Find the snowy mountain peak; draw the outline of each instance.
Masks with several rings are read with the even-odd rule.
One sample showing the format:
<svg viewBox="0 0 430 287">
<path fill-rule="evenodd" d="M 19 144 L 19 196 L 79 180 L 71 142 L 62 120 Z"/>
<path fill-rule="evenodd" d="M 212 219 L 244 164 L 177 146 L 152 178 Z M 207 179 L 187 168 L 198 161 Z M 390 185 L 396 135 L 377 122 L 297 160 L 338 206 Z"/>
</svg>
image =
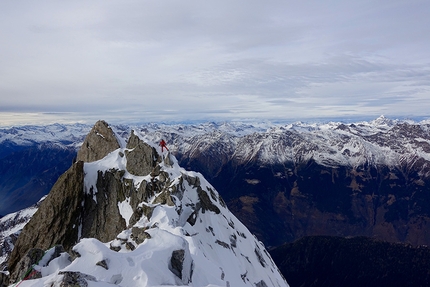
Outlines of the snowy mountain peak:
<svg viewBox="0 0 430 287">
<path fill-rule="evenodd" d="M 376 119 L 372 121 L 371 120 L 371 124 L 375 125 L 376 126 L 381 126 L 385 125 L 388 126 L 392 126 L 394 122 L 394 121 L 388 118 L 386 118 L 383 114 Z"/>
<path fill-rule="evenodd" d="M 257 287 L 272 286 L 288 286 L 265 248 L 228 209 L 216 190 L 200 173 L 185 170 L 179 166 L 176 158 L 169 151 L 164 151 L 154 142 L 145 142 L 132 131 L 126 147 L 118 147 L 99 160 L 88 162 L 78 161 L 61 177 L 39 209 L 23 230 L 18 240 L 10 261 L 11 283 L 18 281 L 27 270 L 23 266 L 26 256 L 18 251 L 36 248 L 48 250 L 34 267 L 33 280 L 23 281 L 21 286 L 59 286 L 65 282 L 94 286 L 175 286 L 253 286 Z M 53 244 L 62 244 L 69 253 L 61 252 L 55 256 Z M 43 239 L 38 234 L 44 234 Z"/>
</svg>

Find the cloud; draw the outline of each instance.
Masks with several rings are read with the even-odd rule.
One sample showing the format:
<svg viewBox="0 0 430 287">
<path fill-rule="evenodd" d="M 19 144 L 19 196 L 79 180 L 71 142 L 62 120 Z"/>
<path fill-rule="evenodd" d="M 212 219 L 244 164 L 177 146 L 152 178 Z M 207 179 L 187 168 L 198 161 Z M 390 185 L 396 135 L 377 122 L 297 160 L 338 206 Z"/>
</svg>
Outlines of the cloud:
<svg viewBox="0 0 430 287">
<path fill-rule="evenodd" d="M 430 22 L 428 1 L 343 1 L 273 1 L 269 3 L 258 1 L 88 1 L 59 2 L 46 0 L 42 2 L 26 1 L 5 1 L 0 4 L 0 37 L 5 40 L 0 42 L 0 113 L 35 113 L 41 117 L 48 112 L 59 112 L 63 115 L 95 116 L 129 120 L 148 119 L 152 121 L 248 118 L 302 118 L 359 115 L 428 115 L 430 82 L 430 42 L 429 33 Z"/>
</svg>

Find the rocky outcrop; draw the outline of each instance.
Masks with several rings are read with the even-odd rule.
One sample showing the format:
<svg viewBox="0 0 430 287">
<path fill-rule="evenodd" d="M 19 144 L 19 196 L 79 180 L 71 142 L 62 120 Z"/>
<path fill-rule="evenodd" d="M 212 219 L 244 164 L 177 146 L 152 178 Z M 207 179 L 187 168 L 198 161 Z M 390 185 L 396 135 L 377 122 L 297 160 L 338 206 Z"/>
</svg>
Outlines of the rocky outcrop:
<svg viewBox="0 0 430 287">
<path fill-rule="evenodd" d="M 104 121 L 98 121 L 86 138 L 81 149 L 78 153 L 78 160 L 60 177 L 43 203 L 22 231 L 17 241 L 8 263 L 12 276 L 12 280 L 16 280 L 22 270 L 18 265 L 18 261 L 32 248 L 45 250 L 60 243 L 67 252 L 81 238 L 95 238 L 103 242 L 113 240 L 120 232 L 126 228 L 126 221 L 120 213 L 118 204 L 128 198 L 137 220 L 143 213 L 147 214 L 151 212 L 143 207 L 138 208 L 138 204 L 157 192 L 160 203 L 171 202 L 169 190 L 162 192 L 166 179 L 166 175 L 154 168 L 161 159 L 154 148 L 143 142 L 133 133 L 128 143 L 126 154 L 119 154 L 127 157 L 127 167 L 129 172 L 135 175 L 146 175 L 153 172 L 153 180 L 149 182 L 144 181 L 137 187 L 132 180 L 123 178 L 125 171 L 113 169 L 98 172 L 96 183 L 88 189 L 85 185 L 85 162 L 95 161 L 120 147 L 113 132 Z M 138 241 L 145 238 L 140 234 L 136 236 Z"/>
<path fill-rule="evenodd" d="M 171 258 L 169 264 L 169 270 L 173 273 L 180 279 L 182 280 L 182 283 L 187 284 L 189 283 L 192 276 L 192 264 L 193 264 L 189 257 L 190 257 L 183 248 L 178 250 L 174 250 L 172 253 Z"/>
<path fill-rule="evenodd" d="M 32 266 L 38 263 L 43 257 L 45 252 L 41 249 L 35 248 L 31 248 L 23 258 L 18 262 L 17 271 L 12 273 L 10 277 L 10 282 L 15 282 L 21 279 L 32 279 L 41 278 L 41 273 L 38 271 L 32 270 Z"/>
<path fill-rule="evenodd" d="M 80 272 L 64 271 L 63 271 L 59 273 L 59 275 L 63 275 L 63 279 L 61 280 L 60 287 L 74 287 L 78 286 L 83 287 L 87 287 L 88 285 L 88 281 L 96 281 L 95 277 L 90 275 L 85 274 Z"/>
<path fill-rule="evenodd" d="M 132 131 L 131 135 L 128 141 L 127 146 L 126 154 L 127 160 L 127 169 L 130 173 L 134 175 L 141 176 L 149 174 L 153 169 L 155 167 L 156 163 L 161 161 L 155 149 L 147 144 L 140 140 L 136 134 Z"/>
<path fill-rule="evenodd" d="M 84 187 L 84 162 L 90 162 L 98 160 L 120 147 L 115 134 L 105 121 L 98 121 L 85 139 L 82 148 L 78 151 L 77 161 L 57 180 L 46 199 L 22 231 L 16 243 L 8 263 L 12 278 L 16 278 L 18 270 L 17 263 L 31 248 L 38 248 L 44 250 L 60 243 L 68 251 L 81 237 L 93 237 L 105 241 L 115 238 L 116 234 L 125 228 L 125 221 L 119 213 L 117 203 L 125 198 L 124 193 L 130 189 L 121 182 L 122 173 L 114 170 L 104 173 L 100 173 L 97 183 L 93 190 L 86 191 Z"/>
<path fill-rule="evenodd" d="M 32 248 L 37 248 L 45 250 L 55 245 L 59 244 L 63 245 L 66 249 L 70 249 L 78 240 L 83 212 L 82 202 L 86 199 L 83 192 L 84 174 L 83 169 L 84 163 L 80 161 L 72 165 L 72 167 L 61 176 L 53 187 L 50 193 L 42 203 L 40 207 L 23 229 L 16 243 L 8 263 L 9 269 L 12 273 L 19 260 Z"/>
<path fill-rule="evenodd" d="M 121 180 L 125 171 L 111 170 L 103 173 L 99 171 L 96 186 L 87 194 L 83 204 L 81 219 L 82 233 L 81 237 L 86 238 L 96 238 L 103 242 L 104 242 L 114 239 L 118 233 L 125 229 L 126 223 L 124 219 L 121 215 L 118 208 L 118 202 L 125 201 L 125 196 L 131 193 L 133 187 L 125 185 Z"/>
<path fill-rule="evenodd" d="M 3 272 L 0 272 L 0 287 L 7 287 L 9 284 L 9 275 Z"/>
<path fill-rule="evenodd" d="M 99 160 L 105 157 L 109 153 L 116 149 L 120 148 L 120 146 L 114 132 L 105 121 L 99 120 L 94 126 L 90 132 L 85 139 L 77 155 L 77 161 L 91 162 Z"/>
<path fill-rule="evenodd" d="M 78 160 L 57 182 L 46 199 L 19 236 L 13 253 L 9 261 L 9 268 L 12 284 L 18 280 L 29 264 L 25 254 L 48 249 L 52 246 L 61 244 L 69 254 L 61 253 L 61 263 L 83 267 L 83 261 L 88 273 L 70 272 L 67 267 L 60 270 L 42 269 L 48 259 L 44 257 L 35 270 L 42 270 L 40 275 L 36 271 L 33 276 L 44 276 L 38 282 L 50 283 L 44 270 L 55 273 L 55 282 L 61 286 L 84 286 L 91 285 L 90 281 L 103 282 L 107 278 L 98 271 L 126 270 L 140 276 L 122 277 L 123 271 L 114 271 L 109 282 L 126 286 L 147 284 L 151 285 L 187 285 L 192 281 L 199 286 L 207 285 L 244 286 L 251 282 L 262 287 L 271 282 L 270 286 L 287 286 L 263 246 L 228 210 L 224 202 L 214 188 L 200 174 L 181 169 L 175 157 L 168 152 L 160 157 L 154 147 L 141 141 L 139 137 L 132 132 L 127 145 L 116 149 L 114 145 L 107 149 L 103 146 L 109 128 L 105 122 L 98 122 L 86 139 Z M 213 270 L 208 270 L 206 262 L 214 264 L 217 275 L 212 275 Z M 123 252 L 135 252 L 126 258 L 122 256 Z M 201 249 L 196 255 L 191 251 Z M 117 256 L 112 250 L 122 253 Z M 124 263 L 118 265 L 117 258 Z M 238 266 L 237 270 L 227 266 Z M 96 268 L 86 268 L 90 264 Z M 104 158 L 97 160 L 104 153 Z M 249 247 L 254 245 L 255 251 Z M 196 267 L 195 262 L 201 263 Z"/>
</svg>

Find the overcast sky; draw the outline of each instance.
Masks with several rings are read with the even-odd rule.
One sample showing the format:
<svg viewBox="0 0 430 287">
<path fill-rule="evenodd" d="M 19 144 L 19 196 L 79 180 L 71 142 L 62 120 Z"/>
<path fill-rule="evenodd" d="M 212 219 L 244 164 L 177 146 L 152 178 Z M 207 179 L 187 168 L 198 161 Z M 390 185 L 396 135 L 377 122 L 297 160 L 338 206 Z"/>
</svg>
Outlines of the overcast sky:
<svg viewBox="0 0 430 287">
<path fill-rule="evenodd" d="M 69 1 L 22 0 L 0 2 L 0 125 L 49 122 L 80 121 L 91 123 L 98 119 L 116 122 L 227 120 L 302 120 L 318 118 L 391 117 L 430 117 L 430 0 L 374 0 L 256 1 L 208 0 L 142 1 L 79 0 Z"/>
</svg>

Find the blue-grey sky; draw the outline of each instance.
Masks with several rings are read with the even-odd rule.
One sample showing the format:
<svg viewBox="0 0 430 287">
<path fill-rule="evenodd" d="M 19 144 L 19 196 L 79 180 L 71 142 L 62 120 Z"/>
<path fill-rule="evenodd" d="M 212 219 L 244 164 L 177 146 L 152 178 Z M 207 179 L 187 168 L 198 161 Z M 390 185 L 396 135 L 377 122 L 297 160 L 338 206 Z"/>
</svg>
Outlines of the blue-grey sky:
<svg viewBox="0 0 430 287">
<path fill-rule="evenodd" d="M 289 0 L 277 1 L 231 0 L 203 1 L 199 0 L 133 1 L 92 0 L 88 1 L 20 0 L 22 1 L 0 1 L 0 125 L 71 121 L 92 122 L 100 118 L 113 122 L 209 120 L 304 120 L 312 118 L 395 117 L 430 117 L 430 0 L 293 1 Z"/>
</svg>

